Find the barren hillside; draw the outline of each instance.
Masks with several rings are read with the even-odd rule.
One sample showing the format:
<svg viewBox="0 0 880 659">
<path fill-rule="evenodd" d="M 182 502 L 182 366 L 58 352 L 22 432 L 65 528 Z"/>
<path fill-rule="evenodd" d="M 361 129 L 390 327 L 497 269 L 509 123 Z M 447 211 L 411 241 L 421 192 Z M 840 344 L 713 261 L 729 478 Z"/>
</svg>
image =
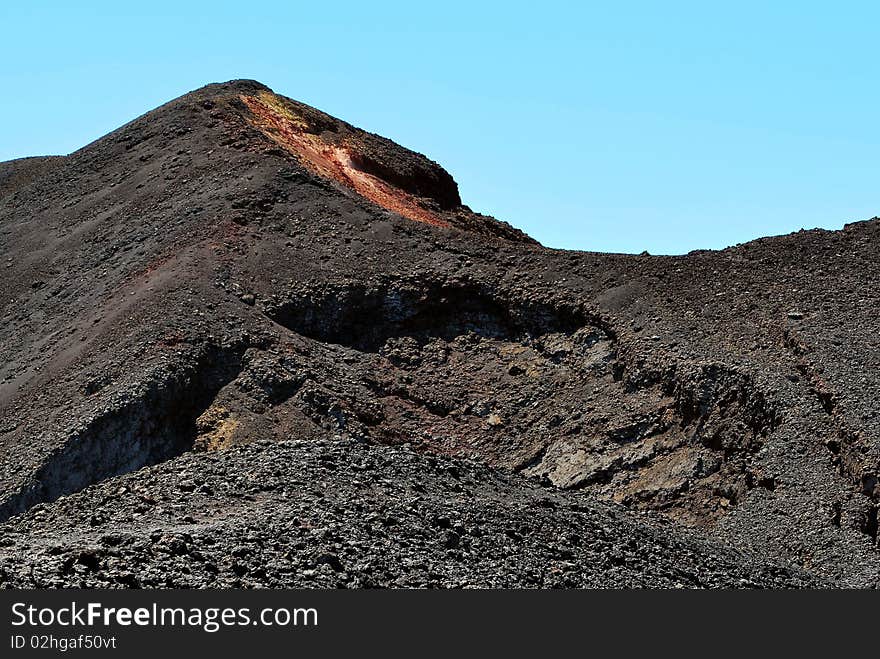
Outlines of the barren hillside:
<svg viewBox="0 0 880 659">
<path fill-rule="evenodd" d="M 0 163 L 0 328 L 0 584 L 24 586 L 832 586 L 880 586 L 880 551 L 877 543 L 880 458 L 878 283 L 880 279 L 880 219 L 849 225 L 841 232 L 811 231 L 677 257 L 569 252 L 544 248 L 518 230 L 464 206 L 452 176 L 429 159 L 247 80 L 202 88 L 168 103 L 71 155 Z"/>
</svg>

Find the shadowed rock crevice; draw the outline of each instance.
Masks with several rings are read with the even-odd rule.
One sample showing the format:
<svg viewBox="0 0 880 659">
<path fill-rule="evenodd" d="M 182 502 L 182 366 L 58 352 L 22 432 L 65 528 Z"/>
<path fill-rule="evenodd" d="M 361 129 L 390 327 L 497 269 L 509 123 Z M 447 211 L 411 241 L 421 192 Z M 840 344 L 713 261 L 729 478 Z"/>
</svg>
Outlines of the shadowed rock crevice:
<svg viewBox="0 0 880 659">
<path fill-rule="evenodd" d="M 197 437 L 197 420 L 223 386 L 232 381 L 242 369 L 242 350 L 206 347 L 192 366 L 174 371 L 162 378 L 149 381 L 140 393 L 100 414 L 73 433 L 43 464 L 30 483 L 0 504 L 0 522 L 37 504 L 50 502 L 60 497 L 74 493 L 103 480 L 165 461 L 191 450 Z"/>
<path fill-rule="evenodd" d="M 547 303 L 530 301 L 511 302 L 490 294 L 479 287 L 460 284 L 401 284 L 371 287 L 364 285 L 324 285 L 304 287 L 291 292 L 283 300 L 268 309 L 267 313 L 272 320 L 296 333 L 324 342 L 351 347 L 364 352 L 377 352 L 392 338 L 410 337 L 423 344 L 434 337 L 448 341 L 470 332 L 485 338 L 524 341 L 550 333 L 572 334 L 589 323 L 584 314 L 573 307 L 555 307 Z"/>
</svg>

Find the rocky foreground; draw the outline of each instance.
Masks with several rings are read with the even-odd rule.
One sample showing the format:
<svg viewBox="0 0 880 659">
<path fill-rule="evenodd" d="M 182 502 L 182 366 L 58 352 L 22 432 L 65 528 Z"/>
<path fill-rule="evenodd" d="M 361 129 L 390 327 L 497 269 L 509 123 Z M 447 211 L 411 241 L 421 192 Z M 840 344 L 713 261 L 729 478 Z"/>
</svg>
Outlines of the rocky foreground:
<svg viewBox="0 0 880 659">
<path fill-rule="evenodd" d="M 5 526 L 0 537 L 4 557 L 0 585 L 10 587 L 218 587 L 222 588 L 377 587 L 509 588 L 514 587 L 629 587 L 650 588 L 817 587 L 826 585 L 805 572 L 735 550 L 661 523 L 656 517 L 633 514 L 617 506 L 602 504 L 583 494 L 565 494 L 470 461 L 453 460 L 414 451 L 411 447 L 375 447 L 349 440 L 257 443 L 204 456 L 190 455 L 97 485 L 47 506 L 40 505 Z"/>
</svg>

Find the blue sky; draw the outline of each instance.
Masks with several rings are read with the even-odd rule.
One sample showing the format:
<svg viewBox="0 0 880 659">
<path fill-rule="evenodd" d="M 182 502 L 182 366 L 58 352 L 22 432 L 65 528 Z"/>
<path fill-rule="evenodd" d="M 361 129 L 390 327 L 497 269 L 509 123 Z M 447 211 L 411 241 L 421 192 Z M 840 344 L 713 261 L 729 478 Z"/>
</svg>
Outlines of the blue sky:
<svg viewBox="0 0 880 659">
<path fill-rule="evenodd" d="M 165 101 L 209 82 L 248 77 L 423 153 L 445 166 L 459 183 L 465 204 L 513 223 L 551 247 L 607 251 L 680 253 L 699 248 L 719 248 L 761 236 L 814 227 L 839 228 L 846 222 L 880 215 L 880 85 L 876 31 L 880 21 L 880 3 L 872 2 L 538 2 L 314 2 L 152 2 L 145 3 L 95 2 L 5 2 L 0 5 L 0 160 L 29 155 L 70 152 Z"/>
</svg>

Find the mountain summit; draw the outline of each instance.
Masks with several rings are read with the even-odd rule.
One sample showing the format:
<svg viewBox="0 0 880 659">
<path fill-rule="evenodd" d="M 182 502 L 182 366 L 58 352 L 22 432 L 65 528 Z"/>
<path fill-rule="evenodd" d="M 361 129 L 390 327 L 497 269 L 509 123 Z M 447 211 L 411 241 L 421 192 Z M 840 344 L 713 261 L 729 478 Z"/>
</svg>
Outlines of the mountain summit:
<svg viewBox="0 0 880 659">
<path fill-rule="evenodd" d="M 427 158 L 248 80 L 204 87 L 168 103 L 68 156 L 0 162 L 0 249 L 5 282 L 0 309 L 0 585 L 35 586 L 783 586 L 877 586 L 880 582 L 877 540 L 880 461 L 880 422 L 874 394 L 880 384 L 878 300 L 880 220 L 853 224 L 838 232 L 810 231 L 677 258 L 547 250 L 515 228 L 463 206 L 453 176 Z"/>
</svg>

